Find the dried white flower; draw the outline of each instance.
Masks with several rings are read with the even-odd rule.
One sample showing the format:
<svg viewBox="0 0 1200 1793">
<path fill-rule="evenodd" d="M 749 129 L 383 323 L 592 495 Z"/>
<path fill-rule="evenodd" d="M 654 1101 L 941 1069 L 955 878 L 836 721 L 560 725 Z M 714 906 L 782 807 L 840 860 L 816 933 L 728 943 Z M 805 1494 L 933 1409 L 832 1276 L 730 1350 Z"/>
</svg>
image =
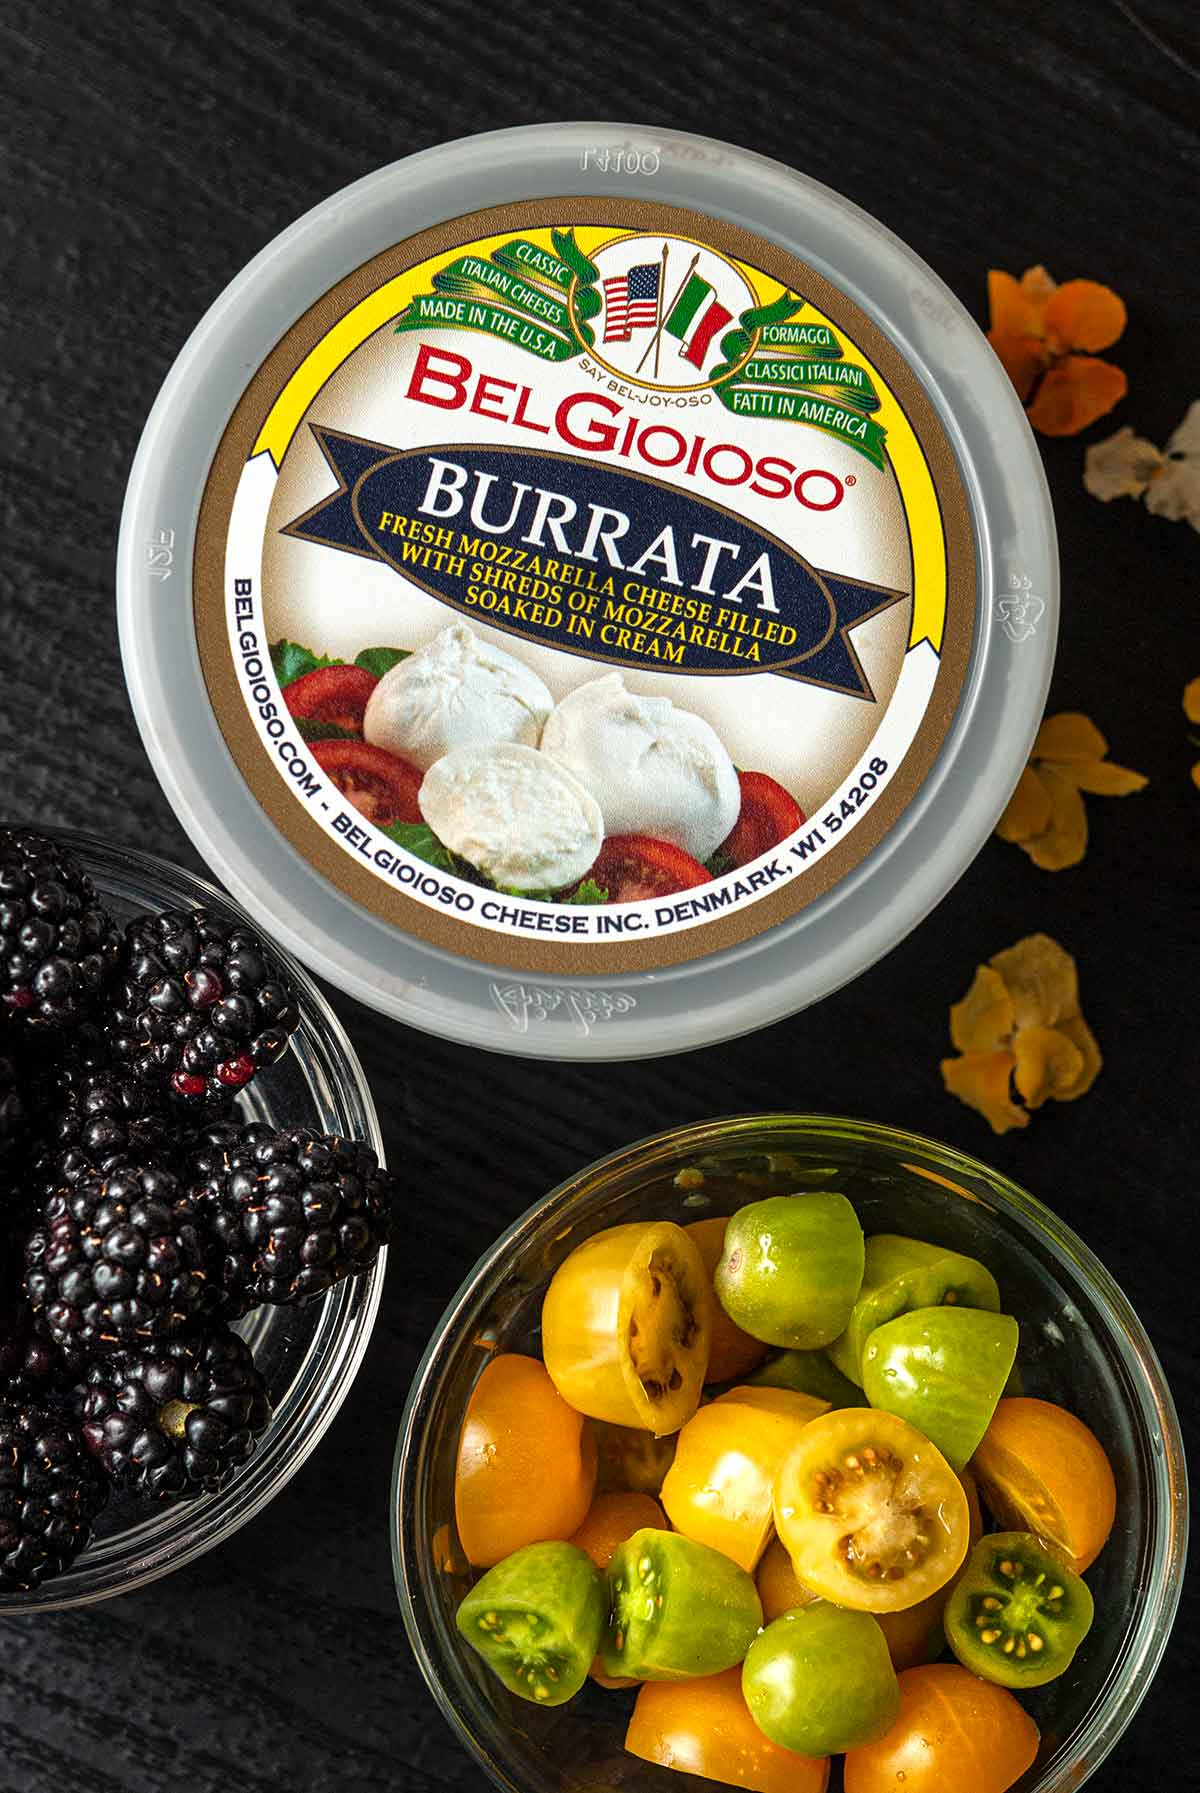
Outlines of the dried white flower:
<svg viewBox="0 0 1200 1793">
<path fill-rule="evenodd" d="M 1169 439 L 1165 452 L 1127 426 L 1086 450 L 1083 480 L 1087 492 L 1104 503 L 1119 497 L 1143 498 L 1149 511 L 1170 520 L 1185 520 L 1200 532 L 1200 400 L 1196 400 Z"/>
<path fill-rule="evenodd" d="M 1088 448 L 1085 459 L 1084 484 L 1087 491 L 1104 503 L 1119 497 L 1141 497 L 1163 465 L 1165 457 L 1150 441 L 1136 435 L 1128 425 L 1110 437 Z"/>
</svg>

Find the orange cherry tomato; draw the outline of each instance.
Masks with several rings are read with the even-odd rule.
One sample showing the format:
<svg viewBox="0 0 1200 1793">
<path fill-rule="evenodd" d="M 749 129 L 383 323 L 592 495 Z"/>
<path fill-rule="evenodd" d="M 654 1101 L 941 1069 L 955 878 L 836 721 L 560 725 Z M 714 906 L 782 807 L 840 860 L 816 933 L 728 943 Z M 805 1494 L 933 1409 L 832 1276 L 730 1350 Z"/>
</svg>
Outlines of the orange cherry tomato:
<svg viewBox="0 0 1200 1793">
<path fill-rule="evenodd" d="M 819 1598 L 798 1581 L 790 1557 L 781 1541 L 776 1536 L 768 1545 L 760 1561 L 756 1576 L 756 1584 L 763 1609 L 765 1627 L 784 1613 L 808 1604 Z"/>
<path fill-rule="evenodd" d="M 519 1354 L 499 1354 L 489 1361 L 470 1396 L 460 1435 L 455 1477 L 455 1514 L 459 1540 L 471 1565 L 489 1568 L 528 1543 L 570 1539 L 583 1522 L 592 1499 L 597 1473 L 596 1445 L 582 1416 L 562 1399 L 541 1362 Z"/>
<path fill-rule="evenodd" d="M 714 1295 L 714 1312 L 709 1361 L 706 1380 L 711 1383 L 721 1383 L 743 1377 L 760 1364 L 766 1357 L 769 1347 L 738 1327 L 721 1308 Z M 685 1229 L 696 1244 L 711 1284 L 714 1271 L 723 1254 L 727 1217 L 715 1216 L 691 1223 Z"/>
<path fill-rule="evenodd" d="M 950 1593 L 967 1568 L 966 1559 L 962 1568 L 943 1588 L 911 1607 L 893 1612 L 879 1612 L 874 1615 L 884 1633 L 893 1665 L 897 1673 L 910 1668 L 936 1661 L 946 1649 L 943 1615 Z M 983 1534 L 983 1518 L 977 1489 L 972 1472 L 968 1469 L 958 1474 L 967 1497 L 969 1519 L 968 1556 Z"/>
<path fill-rule="evenodd" d="M 1076 1573 L 1081 1575 L 1100 1553 L 1112 1529 L 1116 1508 L 1116 1485 L 1109 1461 L 1097 1438 L 1083 1422 L 1059 1406 L 1029 1397 L 1009 1397 L 999 1402 L 989 1426 L 971 1461 L 986 1505 L 1001 1529 L 1032 1531 Z"/>
<path fill-rule="evenodd" d="M 605 1571 L 617 1549 L 640 1528 L 668 1530 L 666 1518 L 659 1503 L 648 1495 L 639 1493 L 606 1493 L 595 1498 L 583 1522 L 570 1541 L 589 1555 L 599 1570 Z"/>
<path fill-rule="evenodd" d="M 661 1437 L 678 1431 L 698 1407 L 709 1357 L 714 1301 L 698 1248 L 684 1229 L 664 1221 L 628 1223 L 599 1232 L 576 1246 L 554 1273 L 543 1301 L 541 1323 L 544 1363 L 561 1395 L 578 1411 L 610 1424 L 639 1427 Z"/>
<path fill-rule="evenodd" d="M 830 1767 L 828 1758 L 814 1759 L 789 1751 L 767 1738 L 751 1717 L 741 1691 L 741 1667 L 735 1667 L 721 1674 L 674 1683 L 648 1682 L 640 1690 L 624 1742 L 627 1751 L 645 1761 L 757 1793 L 825 1793 Z"/>
<path fill-rule="evenodd" d="M 848 1752 L 844 1759 L 844 1793 L 956 1793 L 1005 1793 L 1035 1761 L 1040 1740 L 1037 1726 L 1009 1691 L 978 1678 L 956 1664 L 937 1664 L 909 1669 L 898 1676 L 902 1709 L 892 1728 L 879 1739 Z"/>
<path fill-rule="evenodd" d="M 773 1525 L 773 1488 L 780 1467 L 809 1422 L 825 1410 L 827 1404 L 809 1396 L 778 1389 L 736 1389 L 695 1413 L 679 1434 L 675 1458 L 661 1488 L 662 1503 L 673 1526 L 683 1534 L 722 1552 L 751 1574 L 771 1537 Z"/>
</svg>

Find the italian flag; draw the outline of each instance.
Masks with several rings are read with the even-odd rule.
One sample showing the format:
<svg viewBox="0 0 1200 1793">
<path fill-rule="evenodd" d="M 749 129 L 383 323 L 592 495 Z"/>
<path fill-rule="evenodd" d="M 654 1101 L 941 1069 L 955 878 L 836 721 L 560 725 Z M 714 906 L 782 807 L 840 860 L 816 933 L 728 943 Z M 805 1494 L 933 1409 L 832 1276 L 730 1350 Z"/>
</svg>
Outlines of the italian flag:
<svg viewBox="0 0 1200 1793">
<path fill-rule="evenodd" d="M 712 285 L 693 272 L 688 278 L 665 322 L 665 331 L 680 340 L 682 357 L 700 370 L 703 366 L 706 354 L 714 336 L 732 319 L 732 313 L 716 299 Z"/>
</svg>

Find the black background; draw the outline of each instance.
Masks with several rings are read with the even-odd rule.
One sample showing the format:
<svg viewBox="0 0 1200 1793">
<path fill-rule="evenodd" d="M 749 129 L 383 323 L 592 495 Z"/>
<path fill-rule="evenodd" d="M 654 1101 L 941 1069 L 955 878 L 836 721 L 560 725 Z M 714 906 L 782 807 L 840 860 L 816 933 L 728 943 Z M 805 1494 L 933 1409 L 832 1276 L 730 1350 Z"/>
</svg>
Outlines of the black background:
<svg viewBox="0 0 1200 1793">
<path fill-rule="evenodd" d="M 1199 50 L 1183 4 L 930 5 L 914 0 L 824 6 L 628 0 L 592 6 L 352 0 L 270 7 L 10 0 L 0 11 L 0 116 L 7 172 L 0 271 L 3 507 L 0 541 L 0 808 L 14 818 L 89 826 L 198 867 L 145 759 L 126 703 L 113 620 L 113 555 L 124 482 L 145 414 L 185 335 L 242 264 L 299 213 L 379 163 L 484 127 L 577 116 L 659 122 L 730 139 L 809 171 L 878 215 L 925 257 L 982 320 L 988 266 L 1106 279 L 1128 300 L 1131 324 L 1114 357 L 1129 371 L 1132 396 L 1090 438 L 1128 420 L 1160 444 L 1200 389 L 1196 349 Z M 85 1784 L 97 1792 L 475 1789 L 483 1778 L 446 1731 L 408 1653 L 393 1593 L 387 1548 L 387 1473 L 405 1390 L 427 1336 L 464 1271 L 505 1223 L 589 1158 L 669 1124 L 735 1111 L 808 1107 L 898 1122 L 981 1154 L 1058 1208 L 1118 1274 L 1159 1348 L 1186 1424 L 1196 1419 L 1197 973 L 1200 808 L 1180 690 L 1200 669 L 1200 541 L 1126 500 L 1103 508 L 1082 492 L 1080 441 L 1042 442 L 1061 533 L 1064 615 L 1051 707 L 1087 709 L 1109 737 L 1114 758 L 1150 775 L 1144 795 L 1089 802 L 1093 839 L 1083 867 L 1051 876 L 994 839 L 941 908 L 886 961 L 820 1007 L 741 1042 L 658 1063 L 535 1069 L 430 1040 L 335 998 L 370 1075 L 391 1153 L 409 1175 L 412 1237 L 394 1254 L 382 1314 L 364 1370 L 324 1445 L 261 1518 L 212 1555 L 155 1587 L 96 1609 L 0 1624 L 0 1786 L 29 1793 Z M 940 1089 L 947 1013 L 981 959 L 1035 928 L 1050 931 L 1079 956 L 1085 1010 L 1107 1054 L 1104 1076 L 1083 1102 L 1049 1108 L 1002 1141 Z M 1185 1713 L 1200 1666 L 1188 1593 L 1171 1649 L 1137 1722 L 1092 1783 L 1097 1793 L 1196 1786 Z"/>
</svg>

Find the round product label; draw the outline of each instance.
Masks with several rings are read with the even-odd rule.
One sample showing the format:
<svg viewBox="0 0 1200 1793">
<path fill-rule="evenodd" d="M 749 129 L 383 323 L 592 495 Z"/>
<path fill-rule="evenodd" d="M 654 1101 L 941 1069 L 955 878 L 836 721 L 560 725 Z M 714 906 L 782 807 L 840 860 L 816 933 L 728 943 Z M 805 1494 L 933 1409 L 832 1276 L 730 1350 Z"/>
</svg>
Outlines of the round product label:
<svg viewBox="0 0 1200 1793">
<path fill-rule="evenodd" d="M 286 333 L 244 392 L 214 459 L 197 524 L 193 589 L 197 639 L 213 711 L 241 772 L 277 828 L 343 893 L 398 927 L 450 951 L 509 968 L 571 975 L 653 969 L 729 947 L 778 924 L 841 880 L 884 837 L 927 776 L 955 712 L 969 661 L 975 606 L 975 544 L 951 449 L 914 372 L 849 299 L 794 256 L 716 218 L 648 202 L 566 198 L 476 212 L 401 243 L 343 279 Z"/>
</svg>

